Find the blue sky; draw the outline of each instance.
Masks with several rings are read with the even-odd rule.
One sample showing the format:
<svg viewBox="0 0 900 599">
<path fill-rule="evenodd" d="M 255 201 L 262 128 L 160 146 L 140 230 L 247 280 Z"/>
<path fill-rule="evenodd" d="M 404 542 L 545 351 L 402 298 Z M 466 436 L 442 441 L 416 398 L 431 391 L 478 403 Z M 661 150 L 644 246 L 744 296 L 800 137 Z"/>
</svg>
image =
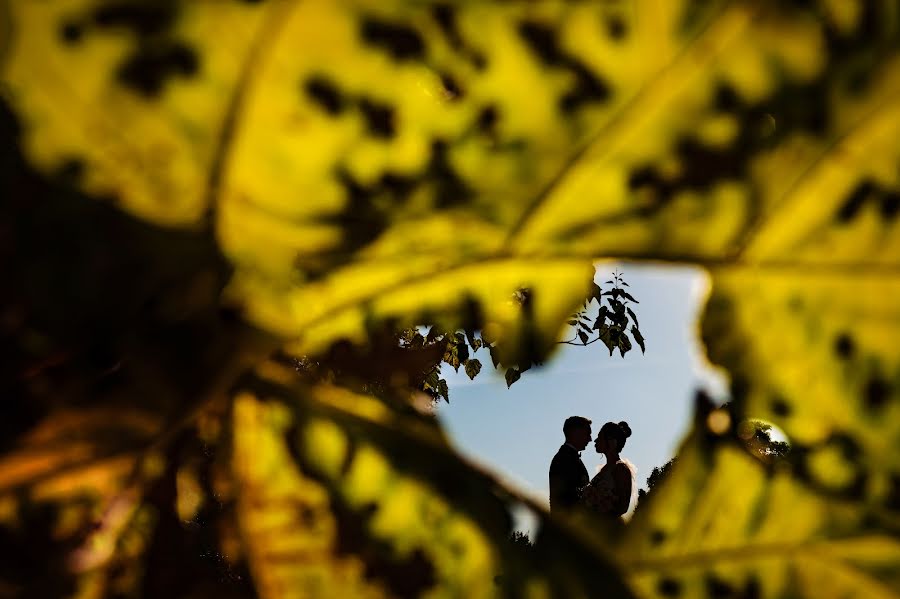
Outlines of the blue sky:
<svg viewBox="0 0 900 599">
<path fill-rule="evenodd" d="M 564 345 L 542 369 L 528 371 L 508 390 L 501 374 L 490 369 L 490 358 L 485 350 L 476 353 L 486 367 L 474 381 L 446 366 L 443 371 L 450 388 L 450 405 L 442 403 L 437 412 L 457 449 L 544 503 L 548 495 L 547 468 L 563 439 L 561 424 L 570 414 L 590 417 L 594 434 L 605 421 L 628 420 L 633 432 L 622 454 L 638 467 L 637 482 L 642 488 L 652 468 L 664 464 L 674 453 L 690 422 L 694 390 L 703 386 L 718 398 L 726 393 L 726 376 L 707 362 L 699 339 L 698 318 L 709 287 L 706 273 L 698 268 L 627 264 L 599 263 L 595 279 L 606 291 L 610 272 L 618 266 L 639 304 L 634 307 L 648 345 L 644 356 L 637 347 L 623 359 L 617 351 L 611 358 L 602 342 L 585 347 Z M 591 475 L 604 459 L 589 446 L 581 456 Z"/>
</svg>

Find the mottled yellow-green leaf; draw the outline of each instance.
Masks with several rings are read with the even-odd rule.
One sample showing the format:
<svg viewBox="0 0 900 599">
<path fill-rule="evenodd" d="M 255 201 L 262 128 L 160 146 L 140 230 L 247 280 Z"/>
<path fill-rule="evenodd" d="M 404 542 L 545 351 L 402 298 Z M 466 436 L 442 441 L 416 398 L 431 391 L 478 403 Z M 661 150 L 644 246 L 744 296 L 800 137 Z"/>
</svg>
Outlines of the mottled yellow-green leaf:
<svg viewBox="0 0 900 599">
<path fill-rule="evenodd" d="M 678 461 L 659 488 L 655 488 L 630 524 L 617 553 L 638 594 L 643 597 L 716 597 L 731 593 L 741 596 L 770 597 L 896 597 L 898 592 L 897 563 L 900 542 L 894 534 L 868 523 L 872 509 L 864 502 L 827 497 L 798 480 L 788 463 L 776 462 L 774 470 L 737 443 L 733 434 L 715 435 L 701 419 L 700 427 L 680 449 Z"/>
<path fill-rule="evenodd" d="M 25 148 L 33 162 L 49 172 L 73 171 L 80 176 L 80 186 L 88 193 L 115 201 L 129 211 L 154 222 L 172 225 L 196 225 L 209 207 L 209 185 L 216 180 L 213 173 L 223 159 L 221 138 L 234 109 L 234 94 L 246 73 L 244 67 L 254 38 L 262 27 L 261 12 L 247 3 L 233 2 L 215 6 L 211 3 L 147 3 L 130 10 L 127 3 L 68 1 L 37 3 L 15 1 L 4 3 L 11 29 L 3 55 L 2 74 L 7 100 L 13 102 L 28 133 Z M 230 49 L 212 52 L 198 50 L 227 30 Z M 154 68 L 160 61 L 170 67 Z"/>
<path fill-rule="evenodd" d="M 80 165 L 80 187 L 99 196 L 117 196 L 126 209 L 162 222 L 194 224 L 210 213 L 223 250 L 237 266 L 229 300 L 241 304 L 251 321 L 301 338 L 305 351 L 315 351 L 340 336 L 362 339 L 368 320 L 444 312 L 463 294 L 483 303 L 489 321 L 510 325 L 501 306 L 510 285 L 533 285 L 540 303 L 532 328 L 545 349 L 558 332 L 556 310 L 572 308 L 585 283 L 563 275 L 563 260 L 575 267 L 601 254 L 716 259 L 737 249 L 760 216 L 781 205 L 783 192 L 764 189 L 773 178 L 787 183 L 856 126 L 864 144 L 874 143 L 859 119 L 887 106 L 896 88 L 889 17 L 863 40 L 864 19 L 826 5 L 811 12 L 773 3 L 711 2 L 701 8 L 688 2 L 607 4 L 598 2 L 470 3 L 449 7 L 399 3 L 281 1 L 222 8 L 212 3 L 172 3 L 146 9 L 144 30 L 102 3 L 12 3 L 13 35 L 2 75 L 11 101 L 26 124 L 26 149 L 33 160 L 51 172 L 74 160 Z M 82 110 L 83 120 L 51 108 L 61 91 L 103 111 Z M 496 264 L 507 272 L 493 297 L 486 297 L 480 264 Z M 884 80 L 846 90 L 850 67 Z M 164 51 L 176 53 L 162 68 L 128 69 Z M 444 273 L 441 294 L 422 289 L 423 278 L 441 280 Z M 829 48 L 828 35 L 844 36 L 846 47 Z M 128 123 L 134 133 L 123 138 L 111 123 Z M 91 77 L 64 77 L 88 67 Z M 876 121 L 892 123 L 889 108 Z M 774 175 L 772 163 L 791 172 Z M 207 34 L 229 30 L 226 40 Z M 886 165 L 892 154 L 876 151 Z M 166 156 L 154 163 L 144 153 Z"/>
<path fill-rule="evenodd" d="M 788 435 L 800 475 L 824 494 L 850 498 L 865 504 L 877 521 L 897 527 L 900 466 L 894 448 L 900 439 L 900 406 L 897 401 L 900 378 L 900 356 L 896 349 L 896 333 L 900 327 L 900 283 L 896 278 L 879 276 L 870 271 L 852 272 L 767 272 L 749 268 L 715 273 L 715 286 L 707 308 L 703 327 L 712 359 L 731 370 L 733 392 L 745 413 L 774 422 Z"/>
</svg>

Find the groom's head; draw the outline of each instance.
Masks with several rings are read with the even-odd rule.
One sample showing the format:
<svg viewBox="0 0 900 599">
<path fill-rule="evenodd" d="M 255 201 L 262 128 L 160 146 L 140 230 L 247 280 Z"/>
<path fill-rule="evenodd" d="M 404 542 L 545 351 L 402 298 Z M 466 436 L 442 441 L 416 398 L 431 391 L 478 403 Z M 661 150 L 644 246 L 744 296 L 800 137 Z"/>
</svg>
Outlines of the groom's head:
<svg viewBox="0 0 900 599">
<path fill-rule="evenodd" d="M 566 442 L 578 449 L 580 451 L 585 449 L 591 440 L 592 436 L 591 429 L 591 420 L 580 416 L 571 416 L 565 420 L 563 427 Z"/>
</svg>

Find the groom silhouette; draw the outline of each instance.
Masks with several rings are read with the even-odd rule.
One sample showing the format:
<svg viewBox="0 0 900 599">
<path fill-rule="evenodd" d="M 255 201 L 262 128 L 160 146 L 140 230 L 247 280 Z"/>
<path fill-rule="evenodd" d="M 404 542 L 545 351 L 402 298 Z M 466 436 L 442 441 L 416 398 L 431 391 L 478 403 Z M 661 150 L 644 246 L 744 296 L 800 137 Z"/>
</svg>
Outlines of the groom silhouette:
<svg viewBox="0 0 900 599">
<path fill-rule="evenodd" d="M 551 512 L 568 509 L 574 506 L 578 501 L 578 489 L 588 484 L 589 478 L 587 470 L 580 458 L 580 452 L 586 448 L 592 437 L 590 420 L 580 416 L 572 416 L 565 420 L 563 427 L 566 442 L 561 446 L 551 462 L 549 473 L 550 505 Z"/>
</svg>

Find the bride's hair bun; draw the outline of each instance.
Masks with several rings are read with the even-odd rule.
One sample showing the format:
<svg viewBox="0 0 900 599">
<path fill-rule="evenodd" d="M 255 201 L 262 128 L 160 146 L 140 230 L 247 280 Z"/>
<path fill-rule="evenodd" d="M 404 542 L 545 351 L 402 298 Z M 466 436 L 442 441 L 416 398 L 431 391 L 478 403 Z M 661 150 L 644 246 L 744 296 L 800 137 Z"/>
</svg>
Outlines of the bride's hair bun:
<svg viewBox="0 0 900 599">
<path fill-rule="evenodd" d="M 632 434 L 631 428 L 626 421 L 621 421 L 617 424 L 625 438 L 629 438 Z"/>
</svg>

